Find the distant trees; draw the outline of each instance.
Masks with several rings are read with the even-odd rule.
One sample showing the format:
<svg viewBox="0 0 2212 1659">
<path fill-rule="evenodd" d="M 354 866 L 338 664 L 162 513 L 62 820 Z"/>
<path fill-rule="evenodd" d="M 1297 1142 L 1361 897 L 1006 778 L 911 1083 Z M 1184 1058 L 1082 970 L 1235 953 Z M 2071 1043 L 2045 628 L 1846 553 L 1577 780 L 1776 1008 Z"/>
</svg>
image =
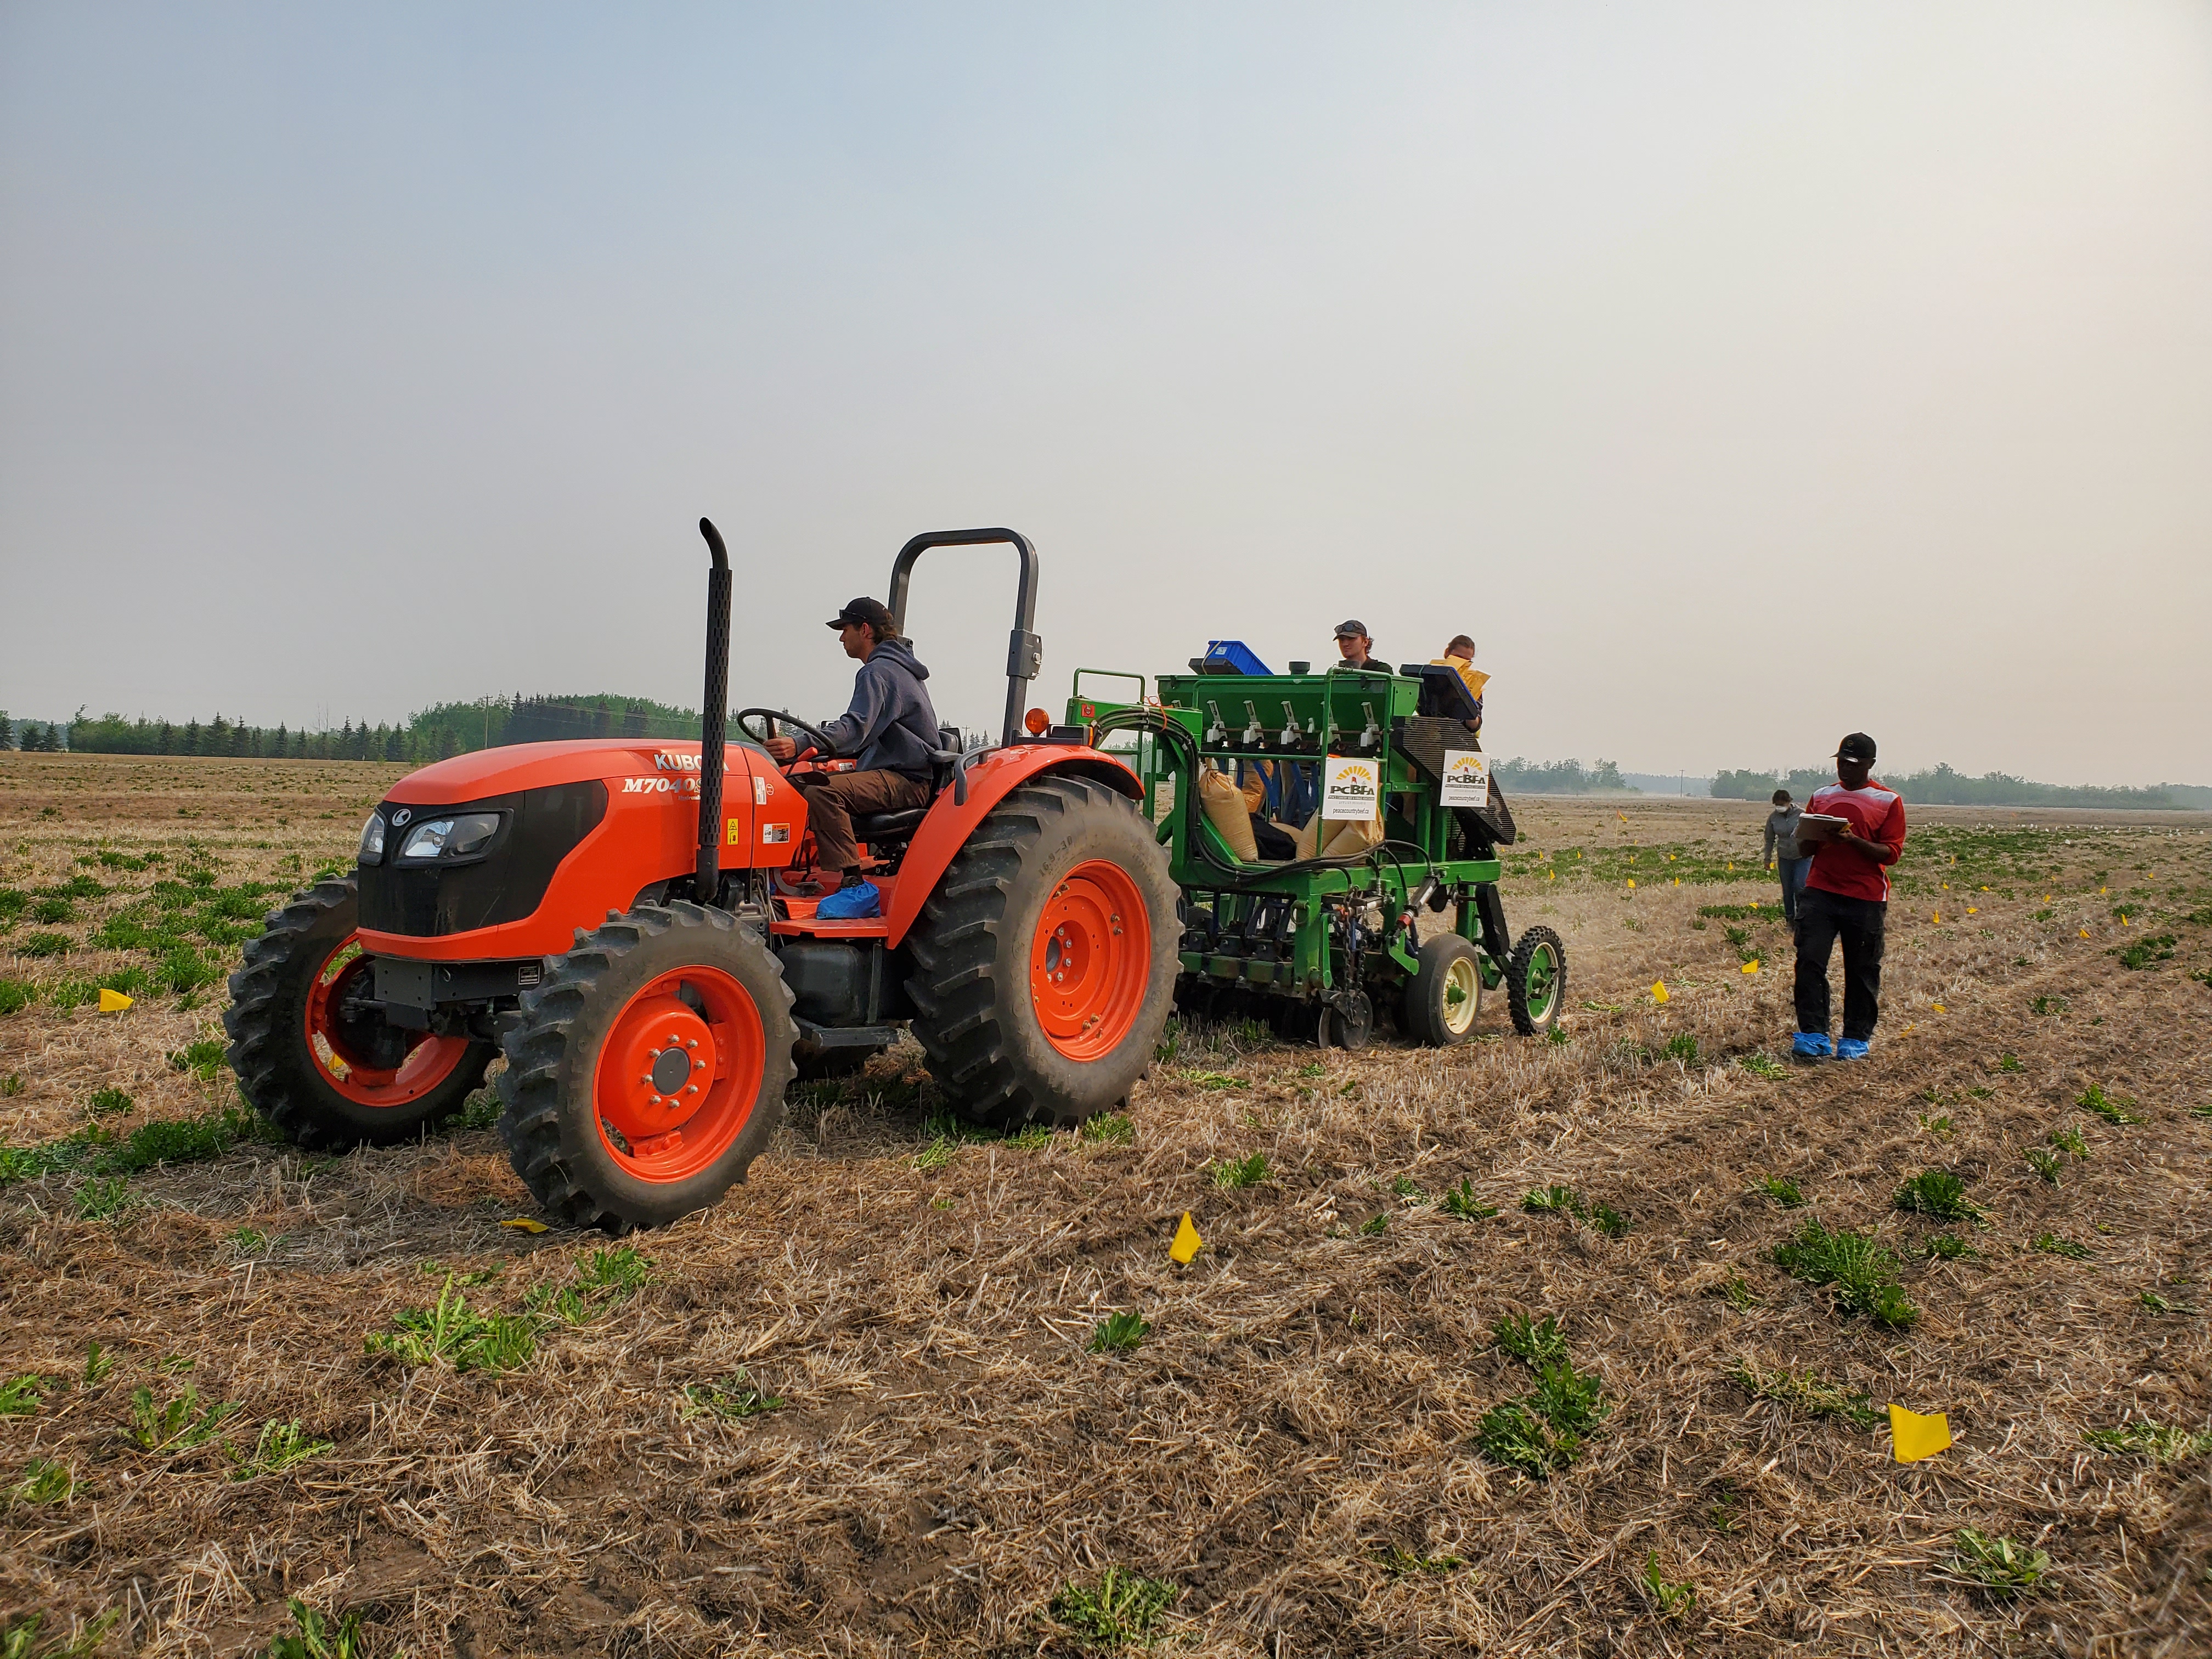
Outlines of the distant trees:
<svg viewBox="0 0 2212 1659">
<path fill-rule="evenodd" d="M 489 746 L 555 738 L 621 737 L 635 740 L 696 737 L 698 718 L 691 712 L 647 700 L 599 694 L 587 696 L 492 696 L 465 703 L 441 703 L 394 724 L 343 717 L 337 730 L 295 731 L 284 723 L 271 730 L 216 713 L 204 724 L 194 717 L 181 724 L 107 713 L 95 720 L 79 718 L 69 729 L 69 747 L 87 752 L 270 758 L 371 760 L 417 765 Z M 27 750 L 48 742 L 62 747 L 60 731 L 22 722 L 5 728 Z"/>
<path fill-rule="evenodd" d="M 1977 777 L 1960 773 L 1946 763 L 1931 769 L 1911 774 L 1886 773 L 1877 765 L 1875 776 L 1903 795 L 1908 804 L 1960 805 L 2037 805 L 2142 810 L 2172 809 L 2186 804 L 2166 787 L 2060 786 L 2039 783 L 1995 771 Z M 1716 798 L 1765 800 L 1778 788 L 1787 788 L 1801 805 L 1817 789 L 1837 781 L 1833 765 L 1795 769 L 1786 773 L 1747 769 L 1719 772 L 1710 792 Z"/>
<path fill-rule="evenodd" d="M 1600 760 L 1586 769 L 1577 759 L 1540 763 L 1516 757 L 1494 762 L 1492 768 L 1502 788 L 1511 793 L 1638 793 L 1622 778 L 1617 761 Z"/>
</svg>

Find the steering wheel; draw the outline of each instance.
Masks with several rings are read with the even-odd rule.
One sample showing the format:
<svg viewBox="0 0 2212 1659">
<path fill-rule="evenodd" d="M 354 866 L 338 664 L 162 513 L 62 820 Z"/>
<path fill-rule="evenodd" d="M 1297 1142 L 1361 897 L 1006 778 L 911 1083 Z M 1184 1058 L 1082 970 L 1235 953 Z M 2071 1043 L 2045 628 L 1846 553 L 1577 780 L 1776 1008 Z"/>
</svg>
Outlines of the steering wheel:
<svg viewBox="0 0 2212 1659">
<path fill-rule="evenodd" d="M 798 729 L 813 740 L 817 759 L 834 758 L 835 746 L 820 729 L 783 711 L 760 708 L 748 708 L 738 711 L 732 718 L 741 733 L 756 742 L 765 744 L 765 737 L 753 731 L 744 724 L 749 718 L 757 716 L 777 721 Z M 780 763 L 786 767 L 796 762 L 796 755 L 792 762 Z"/>
</svg>

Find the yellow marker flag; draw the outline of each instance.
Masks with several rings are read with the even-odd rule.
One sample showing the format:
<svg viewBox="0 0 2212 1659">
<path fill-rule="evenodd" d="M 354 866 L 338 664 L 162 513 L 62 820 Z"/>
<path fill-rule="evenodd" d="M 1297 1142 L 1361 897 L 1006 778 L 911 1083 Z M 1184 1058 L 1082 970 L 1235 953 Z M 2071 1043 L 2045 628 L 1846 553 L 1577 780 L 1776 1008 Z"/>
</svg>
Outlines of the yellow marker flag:
<svg viewBox="0 0 2212 1659">
<path fill-rule="evenodd" d="M 2120 925 L 2125 927 L 2129 925 L 2129 920 L 2125 913 L 2122 913 L 2119 918 Z"/>
<path fill-rule="evenodd" d="M 1680 880 L 1679 877 L 1673 879 L 1673 885 L 1678 888 L 1680 884 Z"/>
<path fill-rule="evenodd" d="M 99 1010 L 103 1012 L 115 1012 L 125 1010 L 133 1006 L 134 999 L 129 995 L 112 989 L 103 988 L 99 990 Z"/>
<path fill-rule="evenodd" d="M 1952 1441 L 1946 1415 L 1941 1413 L 1923 1416 L 1891 1403 L 1888 1407 L 1893 1433 L 1894 1458 L 1899 1464 L 1923 1460 L 1950 1447 Z"/>
<path fill-rule="evenodd" d="M 1985 891 L 1991 890 L 1990 887 L 1987 884 L 1983 884 L 1979 890 Z"/>
<path fill-rule="evenodd" d="M 1662 1004 L 1669 1000 L 1669 992 L 1662 981 L 1656 981 L 1651 988 L 1650 994 L 1655 1002 Z"/>
<path fill-rule="evenodd" d="M 1936 1003 L 1931 1005 L 1932 1011 L 1938 1013 L 1944 1013 L 1948 1012 L 1944 1005 Z"/>
<path fill-rule="evenodd" d="M 1942 921 L 1940 911 L 1932 912 L 1932 920 L 1934 923 L 1940 924 Z"/>
<path fill-rule="evenodd" d="M 1633 878 L 1629 878 L 1626 883 L 1627 889 L 1632 891 L 1635 889 L 1636 884 Z"/>
<path fill-rule="evenodd" d="M 2085 939 L 2089 939 L 2090 937 L 2087 928 L 2084 927 L 2080 930 L 2080 937 Z"/>
<path fill-rule="evenodd" d="M 1755 909 L 1760 908 L 1760 904 L 1759 901 L 1751 901 L 1748 908 Z"/>
<path fill-rule="evenodd" d="M 1949 890 L 1951 884 L 1946 882 L 1942 884 L 1943 890 Z"/>
<path fill-rule="evenodd" d="M 1966 914 L 1971 916 L 1978 914 L 1978 908 L 1970 906 L 1966 910 Z"/>
<path fill-rule="evenodd" d="M 1169 1252 L 1172 1260 L 1180 1264 L 1188 1264 L 1202 1246 L 1203 1241 L 1193 1224 L 1189 1213 L 1184 1212 Z"/>
<path fill-rule="evenodd" d="M 528 1218 L 513 1218 L 506 1220 L 500 1224 L 502 1227 L 532 1234 L 541 1233 L 548 1230 L 547 1224 Z"/>
<path fill-rule="evenodd" d="M 1546 880 L 1550 881 L 1554 878 L 1553 872 L 1547 869 L 1546 872 Z"/>
<path fill-rule="evenodd" d="M 2106 895 L 2108 890 L 2107 887 L 2100 886 L 2099 890 L 2099 894 L 2102 896 Z"/>
<path fill-rule="evenodd" d="M 1622 823 L 1626 823 L 1625 813 L 1621 813 L 1617 811 L 1617 816 Z"/>
<path fill-rule="evenodd" d="M 1745 975 L 1755 975 L 1760 971 L 1760 962 L 1755 958 L 1744 963 L 1740 971 Z"/>
</svg>

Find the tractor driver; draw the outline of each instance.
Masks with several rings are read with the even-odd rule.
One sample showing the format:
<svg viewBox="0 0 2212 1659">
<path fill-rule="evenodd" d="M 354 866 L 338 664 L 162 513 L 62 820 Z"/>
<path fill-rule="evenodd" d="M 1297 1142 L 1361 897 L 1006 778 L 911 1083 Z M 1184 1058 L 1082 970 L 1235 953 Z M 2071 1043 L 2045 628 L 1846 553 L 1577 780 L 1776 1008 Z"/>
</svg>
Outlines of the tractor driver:
<svg viewBox="0 0 2212 1659">
<path fill-rule="evenodd" d="M 1372 659 L 1372 641 L 1363 623 L 1355 619 L 1348 619 L 1338 625 L 1334 632 L 1335 642 L 1340 652 L 1340 660 L 1334 667 L 1354 670 L 1370 670 L 1380 666 Z"/>
<path fill-rule="evenodd" d="M 837 630 L 846 655 L 860 662 L 851 703 L 846 714 L 820 727 L 839 754 L 857 754 L 858 768 L 848 772 L 815 774 L 792 779 L 807 799 L 818 875 L 840 872 L 841 889 L 864 886 L 852 822 L 853 813 L 879 814 L 927 806 L 931 798 L 932 755 L 938 748 L 939 727 L 924 680 L 929 671 L 916 660 L 886 605 L 866 597 L 853 599 L 826 625 Z M 789 762 L 798 750 L 793 739 L 778 735 L 765 744 L 776 760 Z"/>
</svg>

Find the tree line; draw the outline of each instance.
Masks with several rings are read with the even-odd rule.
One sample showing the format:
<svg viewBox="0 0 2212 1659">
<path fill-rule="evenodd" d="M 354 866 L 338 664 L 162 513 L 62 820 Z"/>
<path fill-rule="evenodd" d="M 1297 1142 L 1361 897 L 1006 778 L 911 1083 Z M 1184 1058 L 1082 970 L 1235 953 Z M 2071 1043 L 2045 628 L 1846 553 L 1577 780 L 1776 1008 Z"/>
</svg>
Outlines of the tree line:
<svg viewBox="0 0 2212 1659">
<path fill-rule="evenodd" d="M 1895 788 L 1910 805 L 2054 806 L 2166 811 L 2197 803 L 2184 799 L 2175 786 L 2118 787 L 2060 786 L 2040 783 L 1996 771 L 1978 776 L 1963 774 L 1945 763 L 1911 775 L 1875 773 L 1888 787 Z M 1801 805 L 1817 789 L 1837 781 L 1833 764 L 1771 772 L 1748 769 L 1719 772 L 1710 789 L 1711 797 L 1767 800 L 1777 789 L 1787 789 Z"/>
<path fill-rule="evenodd" d="M 606 694 L 527 696 L 519 694 L 436 705 L 396 724 L 344 719 L 337 728 L 269 727 L 216 714 L 209 720 L 127 720 L 113 711 L 89 719 L 82 709 L 70 722 L 12 724 L 0 710 L 0 745 L 32 750 L 220 757 L 370 760 L 419 764 L 481 749 L 533 741 L 601 738 L 676 738 L 698 735 L 696 714 L 650 700 Z"/>
</svg>

